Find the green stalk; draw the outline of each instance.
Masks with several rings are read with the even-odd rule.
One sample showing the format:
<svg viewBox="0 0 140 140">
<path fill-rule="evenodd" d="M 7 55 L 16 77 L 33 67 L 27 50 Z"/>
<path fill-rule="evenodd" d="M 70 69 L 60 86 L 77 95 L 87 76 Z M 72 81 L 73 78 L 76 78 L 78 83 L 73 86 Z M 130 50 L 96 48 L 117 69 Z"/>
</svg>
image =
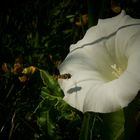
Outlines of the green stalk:
<svg viewBox="0 0 140 140">
<path fill-rule="evenodd" d="M 94 0 L 87 0 L 88 10 L 88 20 L 89 24 L 88 22 L 89 26 L 88 24 L 89 27 L 96 25 L 98 21 L 98 12 L 99 4 L 98 6 L 99 2 L 100 1 Z"/>
<path fill-rule="evenodd" d="M 99 18 L 103 18 L 106 17 L 106 13 L 107 15 L 106 11 L 107 9 L 110 5 L 110 0 L 87 0 L 88 12 L 88 17 L 89 25 L 88 25 L 89 27 L 97 25 L 98 21 Z"/>
<path fill-rule="evenodd" d="M 94 129 L 95 121 L 96 117 L 95 119 L 96 115 L 97 114 L 90 112 L 86 112 L 84 115 L 84 116 L 83 120 L 80 134 L 79 139 L 80 140 L 92 140 L 92 130 Z"/>
</svg>

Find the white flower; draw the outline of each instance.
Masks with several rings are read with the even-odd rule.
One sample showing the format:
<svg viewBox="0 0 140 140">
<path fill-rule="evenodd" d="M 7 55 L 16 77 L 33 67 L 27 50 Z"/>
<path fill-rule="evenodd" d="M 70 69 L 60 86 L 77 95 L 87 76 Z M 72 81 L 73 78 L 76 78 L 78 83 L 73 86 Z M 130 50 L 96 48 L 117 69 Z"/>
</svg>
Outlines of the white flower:
<svg viewBox="0 0 140 140">
<path fill-rule="evenodd" d="M 71 45 L 69 53 L 59 68 L 61 74 L 69 73 L 73 76 L 69 79 L 60 79 L 59 83 L 65 94 L 64 100 L 73 107 L 83 112 L 89 111 L 102 113 L 113 112 L 127 106 L 136 96 L 140 88 L 140 19 L 135 19 L 125 14 L 125 11 L 123 11 L 117 16 L 112 18 L 104 19 L 99 19 L 97 26 L 91 27 L 86 33 L 83 39 L 79 41 L 75 44 Z"/>
</svg>

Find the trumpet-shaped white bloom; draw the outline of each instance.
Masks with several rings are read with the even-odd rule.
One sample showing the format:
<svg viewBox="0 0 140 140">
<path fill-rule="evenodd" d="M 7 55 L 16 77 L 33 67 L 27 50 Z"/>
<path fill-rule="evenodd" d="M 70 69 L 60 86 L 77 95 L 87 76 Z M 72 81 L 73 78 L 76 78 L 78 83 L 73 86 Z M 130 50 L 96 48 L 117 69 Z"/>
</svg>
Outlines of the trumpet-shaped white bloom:
<svg viewBox="0 0 140 140">
<path fill-rule="evenodd" d="M 136 96 L 140 88 L 140 19 L 135 19 L 125 14 L 125 11 L 122 11 L 119 15 L 111 18 L 105 19 L 99 19 L 98 24 L 88 30 L 82 40 L 78 41 L 77 43 L 70 46 L 70 52 L 62 63 L 59 68 L 61 74 L 69 73 L 73 76 L 69 79 L 59 79 L 59 83 L 65 94 L 64 100 L 73 107 L 83 112 L 89 111 L 102 113 L 113 112 L 127 106 Z"/>
</svg>

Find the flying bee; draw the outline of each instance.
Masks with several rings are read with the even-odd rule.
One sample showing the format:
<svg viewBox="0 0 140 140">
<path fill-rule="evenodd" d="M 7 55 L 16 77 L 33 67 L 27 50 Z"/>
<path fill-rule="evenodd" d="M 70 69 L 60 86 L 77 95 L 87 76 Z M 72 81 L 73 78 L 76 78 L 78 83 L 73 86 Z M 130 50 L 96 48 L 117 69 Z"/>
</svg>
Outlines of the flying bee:
<svg viewBox="0 0 140 140">
<path fill-rule="evenodd" d="M 65 74 L 63 74 L 57 75 L 57 79 L 69 79 L 73 76 L 71 74 L 67 73 Z"/>
</svg>

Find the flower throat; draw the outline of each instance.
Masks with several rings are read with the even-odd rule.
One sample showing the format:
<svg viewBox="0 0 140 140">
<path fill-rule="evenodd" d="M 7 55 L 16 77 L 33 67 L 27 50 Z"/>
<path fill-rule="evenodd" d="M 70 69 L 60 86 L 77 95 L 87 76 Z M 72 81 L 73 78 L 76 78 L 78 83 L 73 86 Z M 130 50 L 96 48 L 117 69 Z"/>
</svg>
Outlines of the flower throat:
<svg viewBox="0 0 140 140">
<path fill-rule="evenodd" d="M 115 64 L 111 65 L 111 67 L 113 71 L 112 70 L 112 75 L 116 77 L 114 78 L 119 78 L 120 76 L 123 72 L 122 68 L 117 66 L 118 65 Z"/>
</svg>

